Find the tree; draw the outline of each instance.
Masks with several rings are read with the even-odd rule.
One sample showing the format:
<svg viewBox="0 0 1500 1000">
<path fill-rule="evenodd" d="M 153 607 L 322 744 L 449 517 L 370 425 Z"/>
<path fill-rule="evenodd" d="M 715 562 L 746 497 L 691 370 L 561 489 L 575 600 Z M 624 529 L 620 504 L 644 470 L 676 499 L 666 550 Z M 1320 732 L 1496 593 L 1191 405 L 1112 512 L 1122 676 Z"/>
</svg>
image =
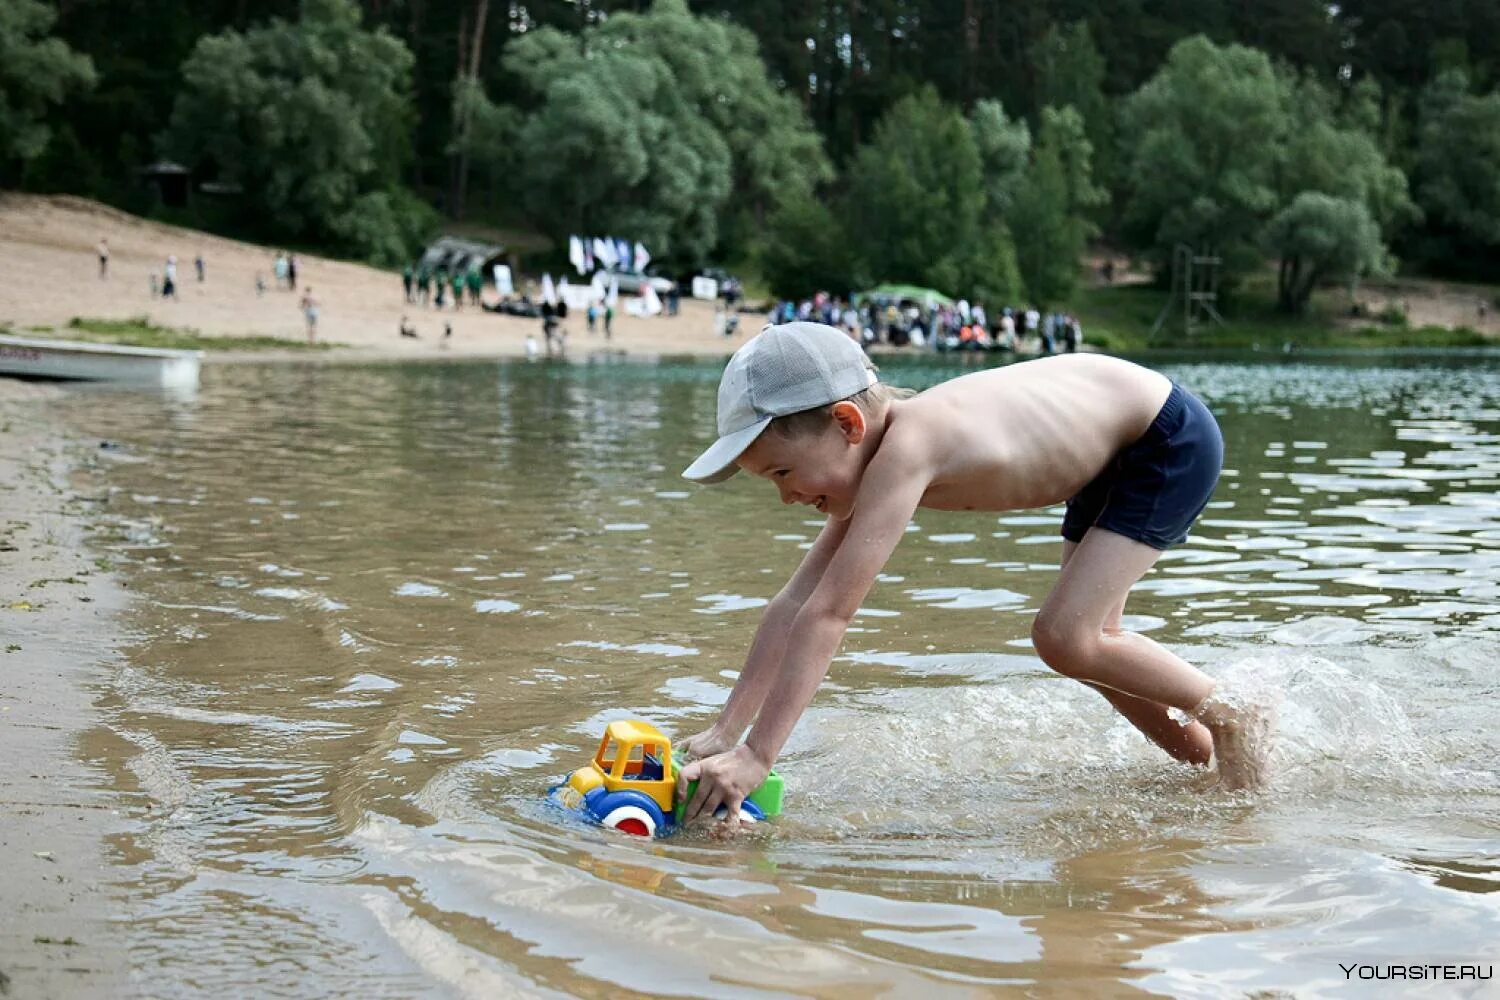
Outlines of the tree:
<svg viewBox="0 0 1500 1000">
<path fill-rule="evenodd" d="M 51 5 L 37 0 L 8 0 L 0 6 L 0 179 L 9 164 L 31 161 L 45 153 L 53 133 L 47 117 L 49 107 L 61 104 L 69 91 L 93 86 L 96 78 L 91 59 L 73 52 L 62 40 L 48 36 L 57 16 Z"/>
<path fill-rule="evenodd" d="M 1481 97 L 1469 94 L 1466 75 L 1456 70 L 1442 74 L 1423 94 L 1417 163 L 1417 194 L 1422 207 L 1432 221 L 1454 235 L 1457 245 L 1449 247 L 1449 254 L 1461 253 L 1463 247 L 1500 248 L 1500 91 Z"/>
<path fill-rule="evenodd" d="M 1016 199 L 1025 177 L 1031 146 L 1030 131 L 1024 121 L 1009 119 L 1000 101 L 984 100 L 976 103 L 969 120 L 975 145 L 979 153 L 984 190 L 984 201 L 987 218 L 992 221 L 1004 221 Z"/>
<path fill-rule="evenodd" d="M 1036 106 L 1040 108 L 1073 106 L 1082 118 L 1092 151 L 1092 173 L 1095 178 L 1106 179 L 1111 176 L 1113 167 L 1113 133 L 1112 110 L 1103 90 L 1106 67 L 1086 22 L 1078 21 L 1068 25 L 1053 25 L 1042 40 L 1036 52 L 1037 78 Z"/>
<path fill-rule="evenodd" d="M 1363 202 L 1352 198 L 1341 198 L 1314 191 L 1303 191 L 1268 224 L 1266 238 L 1270 251 L 1281 258 L 1278 276 L 1278 304 L 1283 311 L 1293 314 L 1304 313 L 1312 293 L 1320 282 L 1336 278 L 1353 278 L 1366 273 L 1383 273 L 1388 270 L 1387 256 L 1378 225 Z"/>
<path fill-rule="evenodd" d="M 978 269 L 973 257 L 982 255 L 979 234 L 984 205 L 980 156 L 968 124 L 956 109 L 942 103 L 930 87 L 897 103 L 877 125 L 872 141 L 857 152 L 848 174 L 846 225 L 864 273 L 873 281 L 891 280 L 924 284 L 952 294 Z"/>
<path fill-rule="evenodd" d="M 519 133 L 523 152 L 521 175 L 529 216 L 555 238 L 578 232 L 611 232 L 648 243 L 658 255 L 669 254 L 691 263 L 702 262 L 718 244 L 720 217 L 730 209 L 764 215 L 780 197 L 799 198 L 830 173 L 818 140 L 795 104 L 769 82 L 752 36 L 742 28 L 689 14 L 684 0 L 658 0 L 646 14 L 618 14 L 573 36 L 550 28 L 531 32 L 511 44 L 505 64 L 536 100 Z"/>
<path fill-rule="evenodd" d="M 1372 84 L 1354 89 L 1346 97 L 1342 107 L 1336 106 L 1334 95 L 1310 73 L 1286 76 L 1289 127 L 1276 164 L 1277 201 L 1282 207 L 1290 204 L 1301 192 L 1314 191 L 1361 203 L 1387 236 L 1419 216 L 1409 197 L 1406 175 L 1386 159 L 1375 137 L 1379 128 L 1378 91 Z"/>
<path fill-rule="evenodd" d="M 1130 137 L 1125 151 L 1127 196 L 1124 216 L 1127 234 L 1163 269 L 1177 244 L 1216 248 L 1223 261 L 1228 282 L 1260 263 L 1260 230 L 1277 206 L 1276 176 L 1277 152 L 1288 131 L 1286 87 L 1263 53 L 1237 46 L 1217 47 L 1201 36 L 1176 44 L 1162 69 L 1124 104 L 1122 135 Z"/>
<path fill-rule="evenodd" d="M 270 219 L 275 232 L 289 237 L 327 240 L 382 262 L 393 263 L 410 251 L 430 215 L 400 189 L 400 170 L 408 155 L 412 110 L 406 87 L 413 58 L 402 43 L 383 30 L 362 30 L 358 8 L 349 0 L 304 0 L 301 20 L 296 25 L 275 18 L 266 26 L 241 33 L 229 31 L 201 39 L 182 68 L 184 84 L 162 143 L 169 154 L 242 187 L 248 219 Z"/>
<path fill-rule="evenodd" d="M 1022 195 L 1018 198 L 1010 219 L 1020 240 L 1016 251 L 1020 273 L 1030 299 L 1043 306 L 1067 300 L 1076 286 L 1080 259 L 1088 239 L 1097 231 L 1089 218 L 1091 211 L 1104 200 L 1103 192 L 1092 184 L 1090 161 L 1091 150 L 1081 115 L 1073 107 L 1044 109 L 1035 156 L 1027 172 Z"/>
<path fill-rule="evenodd" d="M 856 273 L 847 239 L 835 213 L 826 203 L 809 192 L 785 199 L 767 220 L 767 234 L 760 251 L 760 270 L 774 296 L 795 299 L 807 298 L 821 290 L 842 294 L 864 284 L 863 276 Z"/>
</svg>

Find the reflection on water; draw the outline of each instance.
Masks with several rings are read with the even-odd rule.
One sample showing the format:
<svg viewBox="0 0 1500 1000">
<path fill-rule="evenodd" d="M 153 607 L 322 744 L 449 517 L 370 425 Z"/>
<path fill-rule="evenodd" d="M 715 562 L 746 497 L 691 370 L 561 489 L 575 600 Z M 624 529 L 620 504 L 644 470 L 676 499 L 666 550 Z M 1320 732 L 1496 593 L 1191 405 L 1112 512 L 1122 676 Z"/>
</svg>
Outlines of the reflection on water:
<svg viewBox="0 0 1500 1000">
<path fill-rule="evenodd" d="M 113 766 L 140 823 L 118 852 L 133 894 L 139 966 L 161 969 L 151 993 L 557 995 L 988 994 L 1005 985 L 1209 996 L 1307 985 L 1348 990 L 1339 962 L 1493 961 L 1500 928 L 1497 658 L 1500 654 L 1500 367 L 1489 359 L 1369 360 L 1275 364 L 1183 360 L 1162 366 L 1213 406 L 1227 435 L 1227 473 L 1201 524 L 1136 590 L 1126 620 L 1216 674 L 1270 677 L 1286 689 L 1277 787 L 1256 800 L 1205 790 L 1203 776 L 1158 754 L 1085 688 L 1052 675 L 1029 654 L 1029 620 L 1055 577 L 1060 510 L 991 515 L 919 512 L 780 764 L 791 788 L 785 817 L 729 844 L 695 832 L 648 844 L 566 821 L 541 804 L 542 789 L 586 758 L 607 719 L 638 714 L 681 736 L 707 722 L 726 696 L 759 613 L 819 528 L 744 476 L 710 493 L 686 488 L 676 474 L 713 434 L 714 365 L 632 363 L 210 368 L 195 398 L 79 392 L 60 405 L 71 423 L 119 446 L 100 453 L 113 492 L 99 540 L 139 594 L 135 644 L 106 701 L 110 728 L 128 743 Z M 894 364 L 891 380 L 921 387 L 957 370 Z"/>
</svg>

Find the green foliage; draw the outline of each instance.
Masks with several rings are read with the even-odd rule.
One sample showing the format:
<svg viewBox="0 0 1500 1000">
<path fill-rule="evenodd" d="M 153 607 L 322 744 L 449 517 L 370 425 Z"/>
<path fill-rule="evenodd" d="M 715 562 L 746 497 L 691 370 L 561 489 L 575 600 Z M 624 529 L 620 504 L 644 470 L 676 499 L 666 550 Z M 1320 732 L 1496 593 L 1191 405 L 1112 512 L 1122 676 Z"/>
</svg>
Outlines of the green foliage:
<svg viewBox="0 0 1500 1000">
<path fill-rule="evenodd" d="M 1423 97 L 1417 161 L 1417 192 L 1421 204 L 1431 220 L 1453 232 L 1461 244 L 1500 247 L 1500 90 L 1481 97 L 1469 94 L 1466 75 L 1451 70 L 1441 75 L 1427 90 Z"/>
<path fill-rule="evenodd" d="M 93 87 L 96 77 L 91 59 L 74 52 L 60 38 L 48 37 L 57 16 L 52 6 L 39 0 L 7 0 L 0 4 L 0 181 L 8 165 L 38 159 L 48 148 L 54 129 L 48 118 L 50 109 L 61 104 L 70 90 Z"/>
<path fill-rule="evenodd" d="M 1009 120 L 1001 102 L 984 100 L 976 103 L 969 120 L 974 142 L 980 156 L 986 211 L 991 218 L 1004 219 L 1014 203 L 1024 180 L 1031 144 L 1030 132 L 1025 122 Z"/>
<path fill-rule="evenodd" d="M 1093 152 L 1092 171 L 1096 178 L 1110 178 L 1113 167 L 1113 113 L 1103 88 L 1107 68 L 1086 22 L 1078 21 L 1068 25 L 1052 25 L 1037 48 L 1037 91 L 1035 104 L 1039 109 L 1073 107 L 1083 119 L 1086 134 Z"/>
<path fill-rule="evenodd" d="M 1386 159 L 1374 135 L 1379 119 L 1373 85 L 1354 89 L 1340 107 L 1332 92 L 1311 75 L 1274 71 L 1263 54 L 1233 46 L 1218 48 L 1201 38 L 1174 47 L 1166 67 L 1130 100 L 1126 111 L 1131 147 L 1131 199 L 1126 212 L 1138 240 L 1150 242 L 1153 259 L 1163 266 L 1177 243 L 1216 250 L 1224 262 L 1224 277 L 1230 287 L 1260 265 L 1265 250 L 1281 255 L 1279 303 L 1288 312 L 1302 313 L 1317 282 L 1384 268 L 1388 257 L 1382 238 L 1417 218 L 1403 173 Z"/>
<path fill-rule="evenodd" d="M 859 149 L 849 171 L 846 210 L 847 228 L 864 276 L 873 282 L 892 281 L 925 285 L 950 294 L 960 293 L 965 279 L 982 270 L 979 233 L 985 205 L 979 152 L 967 121 L 930 88 L 897 103 L 878 125 L 871 143 Z"/>
<path fill-rule="evenodd" d="M 1280 153 L 1277 184 L 1277 203 L 1287 205 L 1302 192 L 1313 191 L 1361 203 L 1385 233 L 1390 233 L 1419 216 L 1409 198 L 1405 174 L 1389 163 L 1377 144 L 1378 111 L 1372 106 L 1378 95 L 1365 87 L 1351 95 L 1344 109 L 1337 108 L 1329 90 L 1307 73 L 1287 80 L 1289 129 Z"/>
<path fill-rule="evenodd" d="M 1162 69 L 1126 102 L 1123 125 L 1128 193 L 1125 217 L 1129 233 L 1158 265 L 1165 267 L 1176 244 L 1216 248 L 1225 263 L 1226 277 L 1234 278 L 1259 264 L 1259 230 L 1277 205 L 1276 177 L 1277 155 L 1289 127 L 1286 86 L 1263 53 L 1237 46 L 1217 47 L 1200 36 L 1175 45 Z"/>
<path fill-rule="evenodd" d="M 1270 248 L 1281 260 L 1278 278 L 1278 302 L 1283 310 L 1295 315 L 1303 313 L 1314 289 L 1325 279 L 1350 278 L 1369 273 L 1384 273 L 1389 270 L 1379 228 L 1363 201 L 1304 190 L 1271 221 L 1265 232 Z"/>
<path fill-rule="evenodd" d="M 520 127 L 519 181 L 531 219 L 556 238 L 579 232 L 607 232 L 646 242 L 658 256 L 667 254 L 695 264 L 705 259 L 718 242 L 720 214 L 732 208 L 763 214 L 781 198 L 798 199 L 831 174 L 818 140 L 793 102 L 770 83 L 751 34 L 724 22 L 691 16 L 682 0 L 658 0 L 646 14 L 617 14 L 574 37 L 549 28 L 531 32 L 511 44 L 504 62 L 537 102 Z"/>
<path fill-rule="evenodd" d="M 1083 118 L 1073 107 L 1044 109 L 1035 156 L 1026 176 L 1023 192 L 1012 213 L 1012 222 L 1019 240 L 1017 255 L 1021 277 L 1031 300 L 1044 308 L 1067 300 L 1077 284 L 1080 258 L 1088 240 L 1097 230 L 1089 220 L 1089 212 L 1104 200 L 1103 192 L 1092 184 L 1090 163 L 1091 147 L 1085 135 Z"/>
<path fill-rule="evenodd" d="M 773 295 L 785 298 L 806 298 L 822 289 L 842 293 L 865 285 L 864 276 L 856 273 L 846 237 L 835 213 L 823 202 L 809 192 L 784 199 L 768 219 L 766 238 L 760 253 L 759 268 Z"/>
<path fill-rule="evenodd" d="M 247 212 L 270 223 L 273 233 L 295 239 L 327 240 L 383 264 L 405 258 L 424 219 L 396 190 L 409 147 L 412 108 L 407 91 L 412 57 L 404 45 L 385 31 L 363 31 L 358 8 L 349 0 L 305 0 L 300 23 L 272 20 L 267 26 L 241 33 L 229 31 L 201 39 L 182 68 L 184 83 L 163 142 L 169 154 L 243 187 Z"/>
</svg>

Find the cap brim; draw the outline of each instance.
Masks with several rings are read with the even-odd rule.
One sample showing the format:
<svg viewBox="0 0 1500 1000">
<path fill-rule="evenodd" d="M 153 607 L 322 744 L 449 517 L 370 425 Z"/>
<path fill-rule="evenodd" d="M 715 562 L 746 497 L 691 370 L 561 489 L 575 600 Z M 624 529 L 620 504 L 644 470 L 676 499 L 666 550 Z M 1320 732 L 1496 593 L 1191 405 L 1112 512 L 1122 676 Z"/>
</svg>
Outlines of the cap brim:
<svg viewBox="0 0 1500 1000">
<path fill-rule="evenodd" d="M 715 484 L 728 479 L 738 471 L 735 461 L 771 423 L 772 417 L 766 417 L 750 426 L 720 437 L 681 474 L 684 479 L 704 484 Z"/>
</svg>

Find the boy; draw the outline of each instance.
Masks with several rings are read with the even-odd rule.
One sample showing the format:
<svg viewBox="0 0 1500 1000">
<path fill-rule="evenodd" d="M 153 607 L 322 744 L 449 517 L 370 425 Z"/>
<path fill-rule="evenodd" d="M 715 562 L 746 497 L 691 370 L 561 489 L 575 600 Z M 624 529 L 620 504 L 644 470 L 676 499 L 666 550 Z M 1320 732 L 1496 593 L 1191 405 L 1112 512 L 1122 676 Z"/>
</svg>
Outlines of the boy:
<svg viewBox="0 0 1500 1000">
<path fill-rule="evenodd" d="M 1120 630 L 1127 592 L 1168 546 L 1180 542 L 1208 500 L 1220 473 L 1223 438 L 1204 404 L 1157 372 L 1102 355 L 1059 356 L 969 374 L 914 395 L 882 385 L 862 349 L 841 331 L 821 324 L 798 322 L 768 327 L 732 356 L 718 393 L 718 439 L 683 474 L 688 480 L 715 484 L 741 469 L 772 482 L 784 503 L 810 504 L 829 519 L 788 583 L 767 608 L 735 688 L 713 727 L 681 743 L 692 761 L 681 772 L 680 789 L 699 778 L 686 818 L 726 806 L 732 821 L 744 797 L 763 781 L 838 650 L 847 626 L 917 509 L 1004 511 L 1067 503 L 1061 573 L 1032 626 L 1036 652 L 1052 669 L 1095 687 L 1140 731 L 1176 759 L 1205 765 L 1217 753 L 1221 783 L 1230 788 L 1254 787 L 1264 779 L 1267 717 L 1216 696 L 1212 680 L 1152 640 Z M 1189 716 L 1184 724 L 1168 714 L 1174 707 Z M 743 746 L 738 737 L 754 722 Z"/>
</svg>

